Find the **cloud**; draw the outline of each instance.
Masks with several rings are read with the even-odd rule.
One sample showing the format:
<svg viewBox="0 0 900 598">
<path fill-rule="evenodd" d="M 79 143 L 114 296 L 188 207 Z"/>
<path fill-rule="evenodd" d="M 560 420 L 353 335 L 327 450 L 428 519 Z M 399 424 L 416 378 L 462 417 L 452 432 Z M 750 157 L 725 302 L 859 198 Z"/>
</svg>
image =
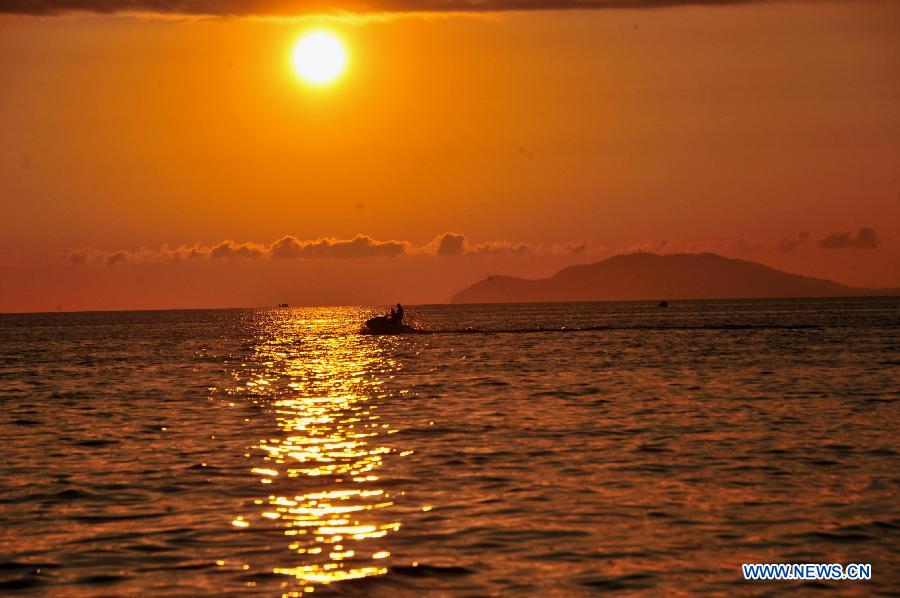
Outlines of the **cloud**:
<svg viewBox="0 0 900 598">
<path fill-rule="evenodd" d="M 290 259 L 302 257 L 303 251 L 303 243 L 294 236 L 285 236 L 270 245 L 270 256 L 277 259 Z"/>
<path fill-rule="evenodd" d="M 480 243 L 473 243 L 463 234 L 452 232 L 447 232 L 439 235 L 429 243 L 419 249 L 419 252 L 443 257 L 474 254 L 487 255 L 517 254 L 554 253 L 570 253 L 574 251 L 556 245 L 534 244 L 503 241 L 488 241 Z"/>
<path fill-rule="evenodd" d="M 3 0 L 0 4 L 0 12 L 17 14 L 54 15 L 74 12 L 113 13 L 143 13 L 168 15 L 247 16 L 295 16 L 313 14 L 342 13 L 359 14 L 445 12 L 481 12 L 555 10 L 644 9 L 698 5 L 714 6 L 743 4 L 765 0 L 372 0 L 367 2 L 362 0 Z"/>
<path fill-rule="evenodd" d="M 84 249 L 65 249 L 58 257 L 58 261 L 72 265 L 79 265 L 87 263 L 94 260 L 95 256 L 92 250 Z"/>
<path fill-rule="evenodd" d="M 504 241 L 490 241 L 472 244 L 464 234 L 449 232 L 439 235 L 425 245 L 416 245 L 410 241 L 396 240 L 378 240 L 362 233 L 350 239 L 322 238 L 314 240 L 303 240 L 291 235 L 284 236 L 269 244 L 226 240 L 210 246 L 201 245 L 152 248 L 143 247 L 133 251 L 107 251 L 90 248 L 65 250 L 56 256 L 56 262 L 72 265 L 99 264 L 109 265 L 201 260 L 242 260 L 341 259 L 398 258 L 408 256 L 423 256 L 442 257 L 462 255 L 559 255 L 583 253 L 593 248 L 587 241 L 559 244 L 533 244 Z"/>
<path fill-rule="evenodd" d="M 854 237 L 850 232 L 832 233 L 818 241 L 819 247 L 825 249 L 877 249 L 879 242 L 878 235 L 874 229 L 867 227 L 861 227 Z"/>
<path fill-rule="evenodd" d="M 378 241 L 367 235 L 360 234 L 349 240 L 342 240 L 331 238 L 325 238 L 313 241 L 303 241 L 293 236 L 285 236 L 271 244 L 268 249 L 269 256 L 276 259 L 319 258 L 354 258 L 377 257 L 397 257 L 410 253 L 411 243 L 404 241 Z"/>
<path fill-rule="evenodd" d="M 129 260 L 129 253 L 122 251 L 116 251 L 116 252 L 109 254 L 106 259 L 106 264 L 110 266 L 122 263 L 127 263 Z"/>
<path fill-rule="evenodd" d="M 465 235 L 449 232 L 438 236 L 435 240 L 437 244 L 436 251 L 437 255 L 446 256 L 459 255 L 465 252 L 468 241 Z"/>
<path fill-rule="evenodd" d="M 236 243 L 230 240 L 226 240 L 214 246 L 209 252 L 209 256 L 214 259 L 254 259 L 262 257 L 266 252 L 266 248 L 260 245 L 253 243 Z"/>
<path fill-rule="evenodd" d="M 781 252 L 790 252 L 798 250 L 808 244 L 811 235 L 807 232 L 801 232 L 794 238 L 782 238 L 778 243 L 778 250 Z"/>
<path fill-rule="evenodd" d="M 551 253 L 550 245 L 533 245 L 525 243 L 515 243 L 504 241 L 489 241 L 474 246 L 473 253 L 498 255 L 499 254 L 529 254 L 541 252 Z"/>
</svg>

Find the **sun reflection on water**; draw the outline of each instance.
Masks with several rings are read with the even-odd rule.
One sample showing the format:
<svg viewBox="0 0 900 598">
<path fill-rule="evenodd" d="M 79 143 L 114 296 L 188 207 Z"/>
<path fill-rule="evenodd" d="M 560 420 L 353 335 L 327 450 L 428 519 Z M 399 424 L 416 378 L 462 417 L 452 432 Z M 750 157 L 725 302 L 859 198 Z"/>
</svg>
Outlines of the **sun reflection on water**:
<svg viewBox="0 0 900 598">
<path fill-rule="evenodd" d="M 387 535 L 399 529 L 393 494 L 380 483 L 379 470 L 396 450 L 384 444 L 388 435 L 397 432 L 377 416 L 377 399 L 385 396 L 380 383 L 398 367 L 378 343 L 335 329 L 335 319 L 309 317 L 308 311 L 267 312 L 252 356 L 235 373 L 237 385 L 232 394 L 243 394 L 275 416 L 275 432 L 251 448 L 252 472 L 269 492 L 252 502 L 251 511 L 235 517 L 232 523 L 237 529 L 277 525 L 282 530 L 293 558 L 270 569 L 274 573 L 295 578 L 302 591 L 311 592 L 316 585 L 385 574 L 390 554 L 384 542 Z"/>
</svg>

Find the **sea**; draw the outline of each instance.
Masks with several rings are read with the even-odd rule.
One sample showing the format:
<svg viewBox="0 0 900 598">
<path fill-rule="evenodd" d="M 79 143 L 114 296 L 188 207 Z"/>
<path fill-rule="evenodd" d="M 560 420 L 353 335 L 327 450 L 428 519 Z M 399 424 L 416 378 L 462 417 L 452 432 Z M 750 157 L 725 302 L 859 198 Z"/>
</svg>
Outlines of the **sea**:
<svg viewBox="0 0 900 598">
<path fill-rule="evenodd" d="M 66 596 L 383 596 L 778 595 L 783 594 L 898 595 L 900 574 L 900 298 L 672 302 L 668 309 L 651 302 L 408 306 L 405 313 L 421 334 L 378 336 L 360 334 L 360 324 L 384 308 L 350 307 L 22 314 L 0 314 L 0 595 Z M 870 563 L 871 579 L 863 581 L 746 581 L 742 563 Z"/>
</svg>

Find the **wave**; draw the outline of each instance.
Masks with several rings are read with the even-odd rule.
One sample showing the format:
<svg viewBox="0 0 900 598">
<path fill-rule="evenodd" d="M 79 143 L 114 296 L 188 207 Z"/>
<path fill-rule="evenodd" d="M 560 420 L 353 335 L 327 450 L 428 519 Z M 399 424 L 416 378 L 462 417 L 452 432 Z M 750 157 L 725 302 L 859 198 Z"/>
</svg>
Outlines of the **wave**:
<svg viewBox="0 0 900 598">
<path fill-rule="evenodd" d="M 423 334 L 427 335 L 442 334 L 523 334 L 546 333 L 574 333 L 615 331 L 627 331 L 692 330 L 696 331 L 735 330 L 823 330 L 834 326 L 806 324 L 707 324 L 703 325 L 623 325 L 619 326 L 607 325 L 601 325 L 577 327 L 551 327 L 485 328 L 470 327 L 439 329 L 413 329 L 410 334 Z"/>
</svg>

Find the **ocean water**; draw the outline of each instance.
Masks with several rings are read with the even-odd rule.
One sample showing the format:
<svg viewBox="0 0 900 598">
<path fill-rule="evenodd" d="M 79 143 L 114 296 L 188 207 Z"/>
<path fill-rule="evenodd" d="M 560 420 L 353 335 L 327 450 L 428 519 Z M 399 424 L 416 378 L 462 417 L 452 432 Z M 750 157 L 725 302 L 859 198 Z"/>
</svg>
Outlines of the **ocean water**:
<svg viewBox="0 0 900 598">
<path fill-rule="evenodd" d="M 0 328 L 0 594 L 93 595 L 430 595 L 746 594 L 818 591 L 850 595 L 886 594 L 900 590 L 900 299 L 679 302 L 664 310 L 651 303 L 607 303 L 409 307 L 410 320 L 431 334 L 384 337 L 359 335 L 359 324 L 377 309 L 333 308 L 1 315 Z M 744 582 L 739 565 L 744 562 L 872 563 L 873 579 L 865 582 Z"/>
</svg>

